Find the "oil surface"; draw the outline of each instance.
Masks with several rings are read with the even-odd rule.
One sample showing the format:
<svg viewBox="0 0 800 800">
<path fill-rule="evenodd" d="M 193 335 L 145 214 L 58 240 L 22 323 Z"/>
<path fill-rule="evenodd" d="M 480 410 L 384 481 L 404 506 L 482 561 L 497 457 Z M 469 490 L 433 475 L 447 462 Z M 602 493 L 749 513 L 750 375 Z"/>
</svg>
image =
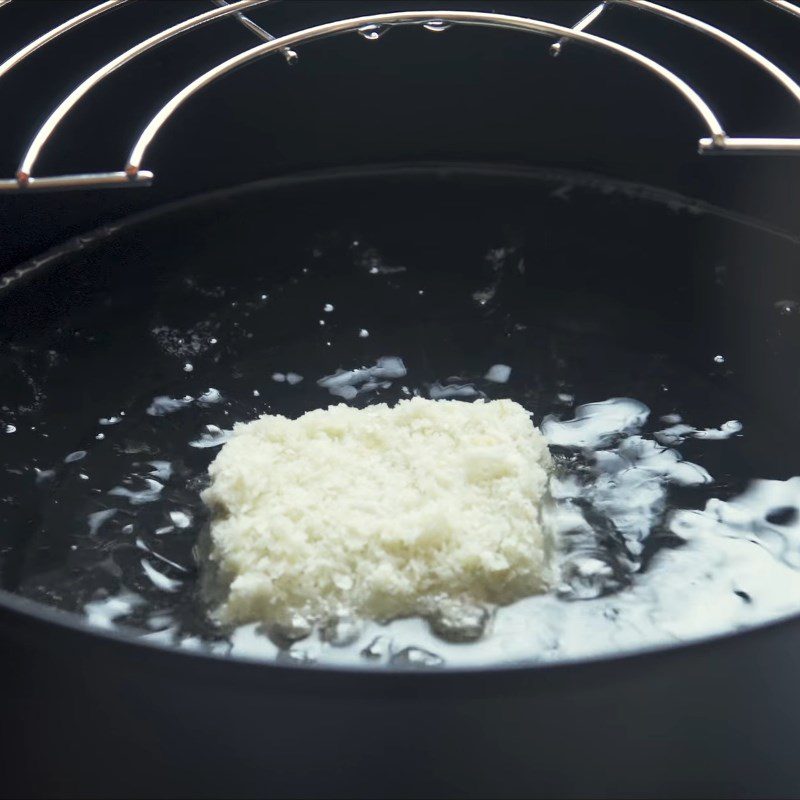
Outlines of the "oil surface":
<svg viewBox="0 0 800 800">
<path fill-rule="evenodd" d="M 677 642 L 741 628 L 800 611 L 800 469 L 783 444 L 794 423 L 763 401 L 770 392 L 788 392 L 768 375 L 769 359 L 784 359 L 800 336 L 796 279 L 777 277 L 744 294 L 748 253 L 755 248 L 779 263 L 796 258 L 796 245 L 785 238 L 675 201 L 660 203 L 628 188 L 560 175 L 529 180 L 491 206 L 481 191 L 391 187 L 347 184 L 236 198 L 147 222 L 74 254 L 71 261 L 32 279 L 13 303 L 19 318 L 3 330 L 2 376 L 8 389 L 0 414 L 2 540 L 0 575 L 6 589 L 162 643 L 270 660 L 427 668 L 512 662 L 567 660 Z M 199 499 L 208 466 L 233 424 L 266 413 L 297 414 L 333 403 L 391 402 L 413 394 L 434 398 L 512 398 L 529 409 L 549 440 L 557 462 L 547 523 L 558 532 L 560 583 L 554 592 L 487 612 L 484 636 L 472 643 L 446 641 L 419 618 L 379 625 L 348 620 L 292 643 L 272 638 L 257 624 L 226 632 L 209 622 L 196 550 L 208 516 Z M 770 343 L 763 358 L 750 353 L 755 339 Z M 595 221 L 575 232 L 575 219 Z M 394 198 L 376 199 L 376 186 Z"/>
</svg>

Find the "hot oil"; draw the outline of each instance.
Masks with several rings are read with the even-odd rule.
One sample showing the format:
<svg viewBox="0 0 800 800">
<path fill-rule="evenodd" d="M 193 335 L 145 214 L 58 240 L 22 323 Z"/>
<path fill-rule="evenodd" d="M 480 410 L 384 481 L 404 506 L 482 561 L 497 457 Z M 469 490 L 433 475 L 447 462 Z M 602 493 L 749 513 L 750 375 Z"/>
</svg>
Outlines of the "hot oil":
<svg viewBox="0 0 800 800">
<path fill-rule="evenodd" d="M 657 442 L 678 425 L 711 447 L 742 432 L 730 420 L 711 433 L 674 422 L 674 414 L 651 435 L 643 435 L 651 411 L 634 399 L 618 398 L 577 407 L 568 419 L 547 416 L 541 425 L 554 453 L 556 465 L 550 484 L 551 501 L 545 512 L 546 526 L 558 544 L 553 555 L 558 579 L 553 591 L 505 607 L 488 609 L 483 634 L 466 644 L 437 636 L 429 621 L 417 618 L 381 624 L 352 620 L 349 635 L 334 637 L 322 629 L 277 643 L 264 626 L 254 623 L 231 632 L 216 630 L 201 616 L 209 609 L 197 592 L 197 567 L 191 553 L 198 522 L 208 516 L 201 503 L 172 489 L 173 470 L 168 462 L 147 462 L 105 493 L 108 498 L 123 498 L 127 505 L 91 512 L 86 518 L 88 551 L 100 540 L 102 552 L 122 552 L 133 544 L 139 555 L 115 570 L 104 558 L 92 568 L 121 574 L 120 587 L 82 605 L 90 622 L 106 627 L 117 624 L 143 626 L 146 639 L 244 656 L 307 663 L 394 664 L 432 668 L 508 662 L 568 660 L 634 650 L 726 632 L 789 614 L 800 608 L 800 522 L 796 505 L 800 496 L 800 478 L 784 481 L 755 481 L 746 492 L 727 501 L 709 497 L 703 509 L 685 509 L 669 499 L 673 486 L 701 490 L 703 496 L 713 495 L 714 479 L 702 466 L 683 459 L 672 431 L 673 448 Z M 186 447 L 212 447 L 201 438 L 187 442 Z M 224 431 L 213 439 L 217 447 L 225 441 Z M 202 486 L 201 472 L 189 479 Z"/>
<path fill-rule="evenodd" d="M 198 239 L 174 252 L 150 287 L 117 308 L 103 297 L 16 353 L 14 367 L 29 377 L 40 408 L 9 408 L 1 414 L 5 441 L 18 443 L 13 479 L 30 483 L 40 513 L 34 530 L 7 556 L 13 591 L 85 616 L 92 625 L 124 628 L 147 641 L 290 663 L 433 669 L 515 662 L 552 662 L 637 650 L 736 630 L 800 611 L 800 479 L 762 470 L 749 452 L 767 437 L 781 438 L 780 420 L 767 420 L 736 381 L 744 366 L 734 343 L 708 333 L 717 312 L 711 305 L 684 339 L 662 333 L 663 324 L 692 326 L 669 317 L 655 325 L 646 291 L 633 300 L 595 275 L 559 286 L 559 270 L 599 252 L 597 239 L 580 252 L 556 228 L 570 224 L 564 188 L 544 181 L 530 189 L 548 226 L 531 214 L 515 224 L 491 222 L 478 238 L 462 221 L 420 247 L 394 247 L 366 218 L 330 221 L 330 206 L 304 237 L 276 247 L 264 269 L 257 260 L 231 266 L 222 249 L 199 262 L 195 253 L 218 242 L 202 242 L 201 221 L 186 222 Z M 292 416 L 339 401 L 360 406 L 415 396 L 469 400 L 509 397 L 528 408 L 548 439 L 556 462 L 545 520 L 557 543 L 553 556 L 558 578 L 552 591 L 503 608 L 471 609 L 450 629 L 419 618 L 382 624 L 346 619 L 319 629 L 281 637 L 262 624 L 227 632 L 212 623 L 202 581 L 202 537 L 210 515 L 199 499 L 210 463 L 234 424 L 268 412 Z M 96 382 L 73 427 L 58 423 L 59 393 L 83 366 Z M 671 226 L 726 229 L 738 223 L 659 206 L 646 212 L 655 232 Z M 784 287 L 766 310 L 791 334 L 797 305 Z M 635 262 L 649 247 L 646 237 L 626 251 L 607 233 L 615 257 Z M 584 203 L 641 207 L 607 189 Z M 215 235 L 223 241 L 246 223 L 232 216 Z"/>
</svg>

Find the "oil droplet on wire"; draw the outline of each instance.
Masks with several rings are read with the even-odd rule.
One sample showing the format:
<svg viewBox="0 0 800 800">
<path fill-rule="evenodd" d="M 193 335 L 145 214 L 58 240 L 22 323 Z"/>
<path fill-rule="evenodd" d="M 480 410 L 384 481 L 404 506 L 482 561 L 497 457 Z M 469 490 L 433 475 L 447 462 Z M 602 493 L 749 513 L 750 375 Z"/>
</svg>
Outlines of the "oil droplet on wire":
<svg viewBox="0 0 800 800">
<path fill-rule="evenodd" d="M 431 32 L 439 33 L 444 32 L 453 27 L 452 23 L 448 23 L 440 19 L 434 19 L 427 22 L 423 23 L 423 28 Z"/>
<path fill-rule="evenodd" d="M 375 41 L 382 37 L 387 31 L 388 27 L 372 24 L 361 26 L 358 30 L 359 35 L 365 39 L 371 41 Z"/>
</svg>

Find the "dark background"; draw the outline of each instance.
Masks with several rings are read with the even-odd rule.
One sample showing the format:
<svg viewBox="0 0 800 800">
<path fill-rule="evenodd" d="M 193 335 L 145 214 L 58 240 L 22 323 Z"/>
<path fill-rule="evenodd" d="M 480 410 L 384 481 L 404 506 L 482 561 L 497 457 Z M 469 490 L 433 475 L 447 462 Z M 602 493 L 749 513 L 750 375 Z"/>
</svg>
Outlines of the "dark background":
<svg viewBox="0 0 800 800">
<path fill-rule="evenodd" d="M 279 55 L 255 62 L 200 92 L 168 123 L 150 149 L 144 166 L 157 173 L 154 187 L 0 197 L 0 270 L 6 269 L 70 236 L 138 210 L 197 192 L 321 166 L 432 159 L 493 161 L 567 166 L 664 186 L 797 229 L 797 210 L 792 190 L 800 176 L 800 161 L 787 157 L 698 157 L 695 142 L 705 133 L 694 113 L 672 89 L 638 67 L 608 53 L 571 42 L 558 60 L 548 56 L 549 39 L 515 32 L 458 28 L 441 35 L 404 27 L 372 43 L 352 34 L 300 47 L 300 61 L 290 68 Z M 211 65 L 260 41 L 229 17 L 157 47 L 104 81 L 71 113 L 44 151 L 35 171 L 39 175 L 122 169 L 133 141 L 155 111 L 183 85 Z M 0 83 L 0 175 L 11 178 L 27 142 L 55 104 L 92 70 L 156 30 L 212 6 L 195 0 L 141 0 L 110 12 L 66 34 L 22 63 Z M 756 67 L 699 34 L 631 8 L 613 6 L 592 26 L 591 31 L 630 45 L 664 63 L 702 92 L 731 135 L 795 135 L 800 133 L 800 111 L 787 94 Z M 249 15 L 277 36 L 304 24 L 399 8 L 454 7 L 504 12 L 572 24 L 595 4 L 589 0 L 550 2 L 415 2 L 292 0 L 254 9 Z M 764 2 L 701 0 L 671 4 L 721 26 L 775 59 L 793 74 L 800 22 Z M 18 0 L 0 10 L 0 54 L 8 54 L 49 27 L 88 7 L 87 2 Z"/>
</svg>

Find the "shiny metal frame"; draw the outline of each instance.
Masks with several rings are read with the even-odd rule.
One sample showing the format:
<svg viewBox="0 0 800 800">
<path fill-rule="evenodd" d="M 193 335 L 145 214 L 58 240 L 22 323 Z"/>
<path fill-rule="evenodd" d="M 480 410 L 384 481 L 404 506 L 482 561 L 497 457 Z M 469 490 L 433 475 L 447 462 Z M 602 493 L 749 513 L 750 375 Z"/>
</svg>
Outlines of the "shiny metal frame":
<svg viewBox="0 0 800 800">
<path fill-rule="evenodd" d="M 788 0 L 767 0 L 768 3 L 784 11 L 797 17 L 800 17 L 800 6 L 798 6 Z"/>
<path fill-rule="evenodd" d="M 676 90 L 696 113 L 707 134 L 699 139 L 699 153 L 779 154 L 800 154 L 800 138 L 729 137 L 709 105 L 689 84 L 655 60 L 623 44 L 586 32 L 602 13 L 613 6 L 630 7 L 692 29 L 736 51 L 777 81 L 800 106 L 800 85 L 765 56 L 729 34 L 701 20 L 648 0 L 602 0 L 571 28 L 536 19 L 488 12 L 464 11 L 401 11 L 337 20 L 276 37 L 242 14 L 245 10 L 270 4 L 273 0 L 212 0 L 216 8 L 175 24 L 134 45 L 87 77 L 57 105 L 31 140 L 13 179 L 0 180 L 0 190 L 11 191 L 42 189 L 95 188 L 149 185 L 154 175 L 141 167 L 149 145 L 174 113 L 200 90 L 237 68 L 278 52 L 291 64 L 298 58 L 295 46 L 356 31 L 366 39 L 377 40 L 386 29 L 416 24 L 436 33 L 455 25 L 490 27 L 531 33 L 555 39 L 550 52 L 557 57 L 571 40 L 595 47 L 633 62 Z M 124 170 L 114 172 L 37 177 L 31 175 L 39 154 L 67 114 L 102 80 L 146 51 L 201 26 L 229 16 L 237 20 L 262 40 L 259 44 L 216 65 L 193 80 L 170 99 L 144 127 L 129 154 Z M 0 66 L 0 78 L 41 47 L 75 27 L 131 0 L 107 0 L 62 23 L 11 55 Z M 800 19 L 800 7 L 787 0 L 766 0 L 770 4 Z M 11 1 L 0 0 L 0 7 Z"/>
</svg>

